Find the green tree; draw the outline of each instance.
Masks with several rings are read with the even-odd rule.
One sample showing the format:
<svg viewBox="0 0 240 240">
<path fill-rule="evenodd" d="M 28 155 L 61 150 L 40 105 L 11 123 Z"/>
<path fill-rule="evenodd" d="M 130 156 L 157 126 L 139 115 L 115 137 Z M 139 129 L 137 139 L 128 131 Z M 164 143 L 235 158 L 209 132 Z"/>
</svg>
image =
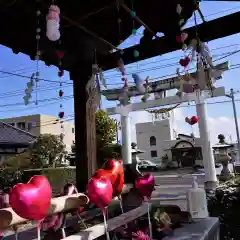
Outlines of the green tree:
<svg viewBox="0 0 240 240">
<path fill-rule="evenodd" d="M 96 127 L 96 131 L 97 143 L 99 147 L 101 147 L 111 144 L 115 141 L 116 141 L 116 135 L 118 127 L 118 125 L 115 120 L 116 119 L 112 119 L 106 111 L 102 110 L 98 110 L 95 115 Z"/>
<path fill-rule="evenodd" d="M 225 136 L 223 134 L 219 134 L 218 137 L 219 142 L 220 144 L 224 144 L 225 142 Z"/>
<path fill-rule="evenodd" d="M 111 158 L 120 158 L 121 156 L 121 145 L 117 143 L 112 143 L 117 140 L 116 139 L 117 133 L 119 127 L 118 124 L 115 119 L 112 119 L 106 111 L 102 110 L 98 110 L 95 115 L 96 119 L 96 133 L 97 155 L 97 159 L 98 167 L 101 167 L 105 160 Z"/>
<path fill-rule="evenodd" d="M 32 162 L 35 167 L 39 167 L 48 166 L 55 167 L 56 163 L 60 163 L 63 158 L 65 157 L 66 153 L 66 147 L 62 140 L 61 141 L 61 136 L 58 136 L 50 134 L 43 134 L 38 137 L 36 142 L 33 145 L 30 150 L 32 157 Z"/>
<path fill-rule="evenodd" d="M 28 149 L 27 151 L 20 153 L 10 157 L 9 158 L 7 161 L 7 167 L 13 168 L 14 169 L 18 169 L 20 170 L 25 169 L 32 168 L 32 156 L 30 151 Z"/>
<path fill-rule="evenodd" d="M 105 160 L 111 158 L 117 158 L 117 159 L 121 158 L 121 145 L 117 143 L 112 143 L 117 140 L 116 139 L 117 133 L 119 126 L 115 119 L 113 119 L 109 116 L 107 112 L 103 110 L 99 110 L 95 113 L 96 135 L 96 143 L 97 155 L 98 167 L 101 167 Z M 75 165 L 76 152 L 75 148 L 75 144 L 73 144 L 72 147 L 72 152 L 68 155 L 68 159 L 71 163 L 71 165 Z"/>
</svg>

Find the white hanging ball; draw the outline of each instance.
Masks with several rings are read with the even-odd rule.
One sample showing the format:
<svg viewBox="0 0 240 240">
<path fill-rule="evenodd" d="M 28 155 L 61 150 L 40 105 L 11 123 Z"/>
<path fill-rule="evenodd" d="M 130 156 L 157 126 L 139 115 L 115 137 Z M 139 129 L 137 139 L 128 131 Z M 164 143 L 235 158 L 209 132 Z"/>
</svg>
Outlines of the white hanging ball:
<svg viewBox="0 0 240 240">
<path fill-rule="evenodd" d="M 47 30 L 46 35 L 50 41 L 55 41 L 59 40 L 61 35 L 60 34 L 59 27 L 59 23 L 55 20 L 48 20 L 47 23 Z"/>
<path fill-rule="evenodd" d="M 58 41 L 60 38 L 60 32 L 58 31 L 54 32 L 49 32 L 51 33 L 47 32 L 47 36 L 50 41 Z"/>
</svg>

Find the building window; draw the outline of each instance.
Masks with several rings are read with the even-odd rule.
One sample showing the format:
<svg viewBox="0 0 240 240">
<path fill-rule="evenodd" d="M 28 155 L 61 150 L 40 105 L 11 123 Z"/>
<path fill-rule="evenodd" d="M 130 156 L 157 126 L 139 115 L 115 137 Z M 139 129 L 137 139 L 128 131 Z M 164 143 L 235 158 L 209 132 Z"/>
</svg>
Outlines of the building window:
<svg viewBox="0 0 240 240">
<path fill-rule="evenodd" d="M 75 129 L 73 127 L 72 129 L 72 133 L 74 134 L 75 133 Z"/>
<path fill-rule="evenodd" d="M 17 128 L 22 129 L 20 130 L 25 130 L 26 129 L 26 125 L 25 122 L 20 122 L 18 123 L 17 124 Z"/>
<path fill-rule="evenodd" d="M 28 131 L 31 131 L 33 126 L 32 127 L 32 123 L 28 123 Z"/>
<path fill-rule="evenodd" d="M 149 140 L 150 142 L 150 146 L 156 146 L 156 137 L 155 136 L 151 136 Z"/>
<path fill-rule="evenodd" d="M 151 152 L 151 156 L 152 158 L 157 157 L 157 151 L 156 150 L 152 150 Z"/>
</svg>

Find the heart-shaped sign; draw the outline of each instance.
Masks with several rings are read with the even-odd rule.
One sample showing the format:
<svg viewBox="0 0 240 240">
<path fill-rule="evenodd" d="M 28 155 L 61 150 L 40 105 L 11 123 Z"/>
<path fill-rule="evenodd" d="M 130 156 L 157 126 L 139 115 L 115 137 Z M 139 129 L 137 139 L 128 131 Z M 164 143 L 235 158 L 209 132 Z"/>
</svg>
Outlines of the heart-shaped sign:
<svg viewBox="0 0 240 240">
<path fill-rule="evenodd" d="M 10 192 L 10 204 L 12 208 L 20 217 L 31 220 L 38 220 L 36 221 L 42 220 L 46 217 L 48 209 L 49 209 L 51 201 L 51 187 L 48 180 L 45 176 L 33 176 L 27 184 L 16 184 Z"/>
<path fill-rule="evenodd" d="M 91 178 L 87 186 L 87 191 L 90 201 L 98 207 L 102 209 L 103 209 L 108 206 L 111 200 L 112 200 L 113 188 L 111 183 L 109 179 L 93 177 L 94 178 Z"/>
<path fill-rule="evenodd" d="M 153 175 L 149 173 L 142 176 L 140 176 L 137 180 L 136 178 L 135 185 L 136 189 L 138 189 L 138 190 L 142 196 L 147 198 L 150 199 L 151 197 L 152 192 L 155 190 L 155 180 Z"/>
</svg>

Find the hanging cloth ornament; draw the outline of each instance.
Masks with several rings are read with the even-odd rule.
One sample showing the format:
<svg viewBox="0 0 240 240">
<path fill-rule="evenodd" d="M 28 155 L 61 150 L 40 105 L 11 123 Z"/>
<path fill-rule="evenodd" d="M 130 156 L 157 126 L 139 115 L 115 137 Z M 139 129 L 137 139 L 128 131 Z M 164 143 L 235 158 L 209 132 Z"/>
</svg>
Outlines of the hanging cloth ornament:
<svg viewBox="0 0 240 240">
<path fill-rule="evenodd" d="M 58 41 L 60 38 L 61 37 L 59 29 L 60 25 L 60 11 L 59 7 L 55 5 L 51 5 L 49 9 L 49 12 L 47 16 L 47 24 L 46 28 L 47 30 L 46 35 L 50 41 Z"/>
<path fill-rule="evenodd" d="M 144 85 L 144 80 L 140 78 L 141 77 L 137 74 L 132 74 L 132 77 L 136 86 L 137 91 L 141 94 L 145 94 L 146 90 L 145 86 Z"/>
<path fill-rule="evenodd" d="M 128 81 L 126 77 L 126 72 L 124 64 L 122 59 L 119 59 L 118 64 L 118 69 L 121 73 L 122 77 L 122 79 L 121 79 L 124 83 L 122 94 L 120 97 L 120 99 L 124 101 L 124 104 L 127 104 L 129 99 L 128 98 Z"/>
</svg>

